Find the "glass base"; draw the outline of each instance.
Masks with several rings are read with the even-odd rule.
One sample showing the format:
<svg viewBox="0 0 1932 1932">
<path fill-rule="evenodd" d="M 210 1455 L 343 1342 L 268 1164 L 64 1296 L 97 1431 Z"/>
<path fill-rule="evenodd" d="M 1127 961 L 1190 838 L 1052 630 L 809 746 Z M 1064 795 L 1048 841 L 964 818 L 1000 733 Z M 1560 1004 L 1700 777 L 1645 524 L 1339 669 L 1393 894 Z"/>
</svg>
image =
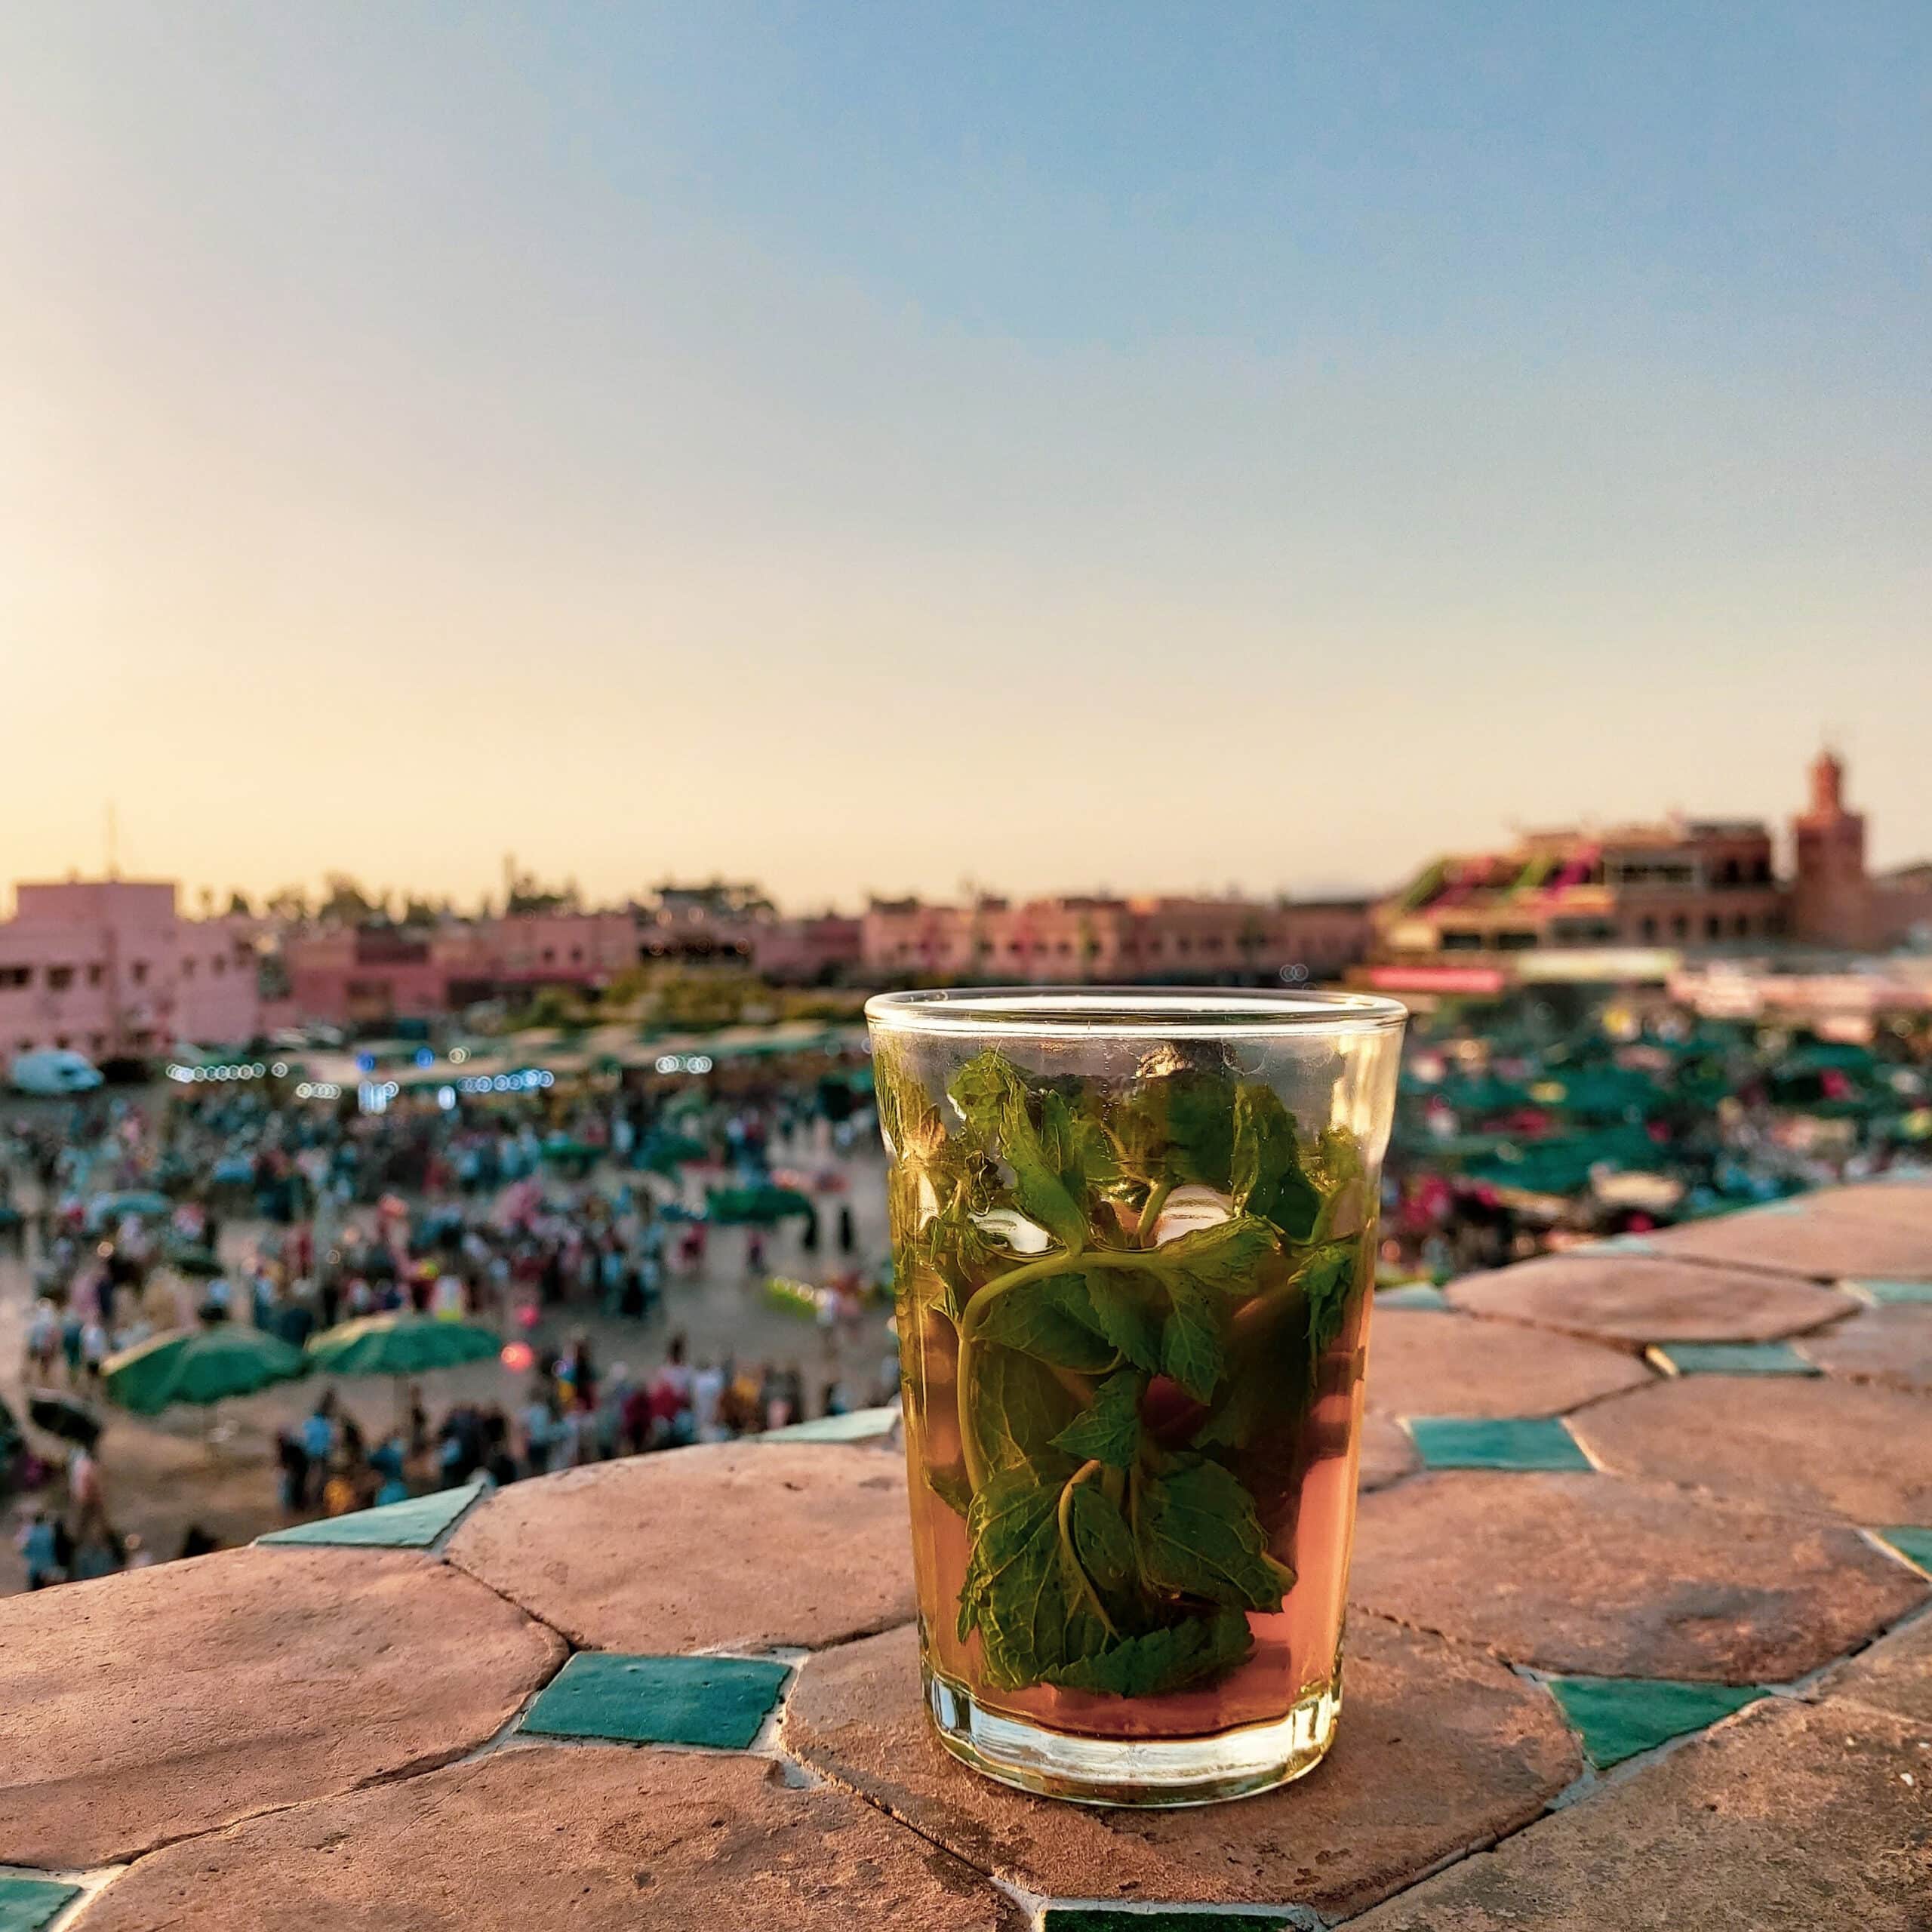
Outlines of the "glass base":
<svg viewBox="0 0 1932 1932">
<path fill-rule="evenodd" d="M 1340 1707 L 1340 1677 L 1306 1694 L 1280 1719 L 1207 1736 L 1155 1740 L 1103 1738 L 1063 1733 L 988 1710 L 964 1687 L 927 1669 L 924 1672 L 928 1707 L 941 1743 L 951 1754 L 988 1777 L 1032 1793 L 1095 1805 L 1176 1807 L 1227 1801 L 1272 1789 L 1306 1774 L 1320 1764 L 1333 1742 Z"/>
</svg>

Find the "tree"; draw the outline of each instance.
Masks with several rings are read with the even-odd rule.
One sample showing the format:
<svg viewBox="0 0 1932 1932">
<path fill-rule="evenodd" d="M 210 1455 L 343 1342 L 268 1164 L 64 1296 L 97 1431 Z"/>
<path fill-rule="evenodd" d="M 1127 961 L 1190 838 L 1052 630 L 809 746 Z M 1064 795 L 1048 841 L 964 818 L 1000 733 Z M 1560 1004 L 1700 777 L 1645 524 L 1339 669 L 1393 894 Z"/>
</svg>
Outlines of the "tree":
<svg viewBox="0 0 1932 1932">
<path fill-rule="evenodd" d="M 383 909 L 380 900 L 369 896 L 352 876 L 340 872 L 325 875 L 323 898 L 318 909 L 318 916 L 323 923 L 340 925 L 359 925 L 376 917 Z"/>
<path fill-rule="evenodd" d="M 281 922 L 292 924 L 303 922 L 309 918 L 309 907 L 306 891 L 297 886 L 283 886 L 269 896 L 264 901 L 264 910 L 268 916 Z"/>
<path fill-rule="evenodd" d="M 228 909 L 229 916 L 251 918 L 254 915 L 253 906 L 245 892 L 237 888 L 231 891 Z"/>
<path fill-rule="evenodd" d="M 561 887 L 551 887 L 539 881 L 534 874 L 518 873 L 512 878 L 506 900 L 506 912 L 512 915 L 561 912 L 575 912 L 581 909 L 580 894 L 575 879 L 568 878 Z"/>
<path fill-rule="evenodd" d="M 512 1031 L 534 1027 L 547 1027 L 565 1029 L 578 1028 L 586 1023 L 589 1011 L 586 1001 L 572 989 L 559 986 L 546 986 L 536 989 L 525 1006 L 512 1016 L 508 1023 Z"/>
</svg>

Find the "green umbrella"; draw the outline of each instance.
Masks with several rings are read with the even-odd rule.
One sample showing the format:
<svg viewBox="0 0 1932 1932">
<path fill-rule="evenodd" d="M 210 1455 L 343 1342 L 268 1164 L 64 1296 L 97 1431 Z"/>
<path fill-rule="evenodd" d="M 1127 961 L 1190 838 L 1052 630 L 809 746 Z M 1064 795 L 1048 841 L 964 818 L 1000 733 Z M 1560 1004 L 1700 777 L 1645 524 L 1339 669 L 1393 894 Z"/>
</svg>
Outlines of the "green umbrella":
<svg viewBox="0 0 1932 1932">
<path fill-rule="evenodd" d="M 462 1364 L 496 1358 L 503 1344 L 496 1333 L 477 1324 L 397 1312 L 354 1319 L 315 1334 L 306 1345 L 309 1363 L 318 1371 L 333 1374 L 411 1377 Z"/>
<path fill-rule="evenodd" d="M 712 1191 L 707 1196 L 708 1218 L 720 1225 L 771 1225 L 789 1215 L 811 1216 L 816 1211 L 809 1197 L 794 1189 L 769 1185 Z"/>
<path fill-rule="evenodd" d="M 162 1334 L 107 1358 L 101 1371 L 106 1393 L 117 1404 L 140 1415 L 154 1415 L 177 1403 L 207 1407 L 228 1398 L 253 1393 L 272 1384 L 303 1377 L 309 1367 L 301 1352 L 271 1334 L 224 1322 Z"/>
<path fill-rule="evenodd" d="M 709 1151 L 704 1143 L 685 1134 L 660 1130 L 647 1135 L 638 1151 L 638 1163 L 647 1169 L 666 1176 L 674 1174 L 682 1164 L 705 1158 Z"/>
</svg>

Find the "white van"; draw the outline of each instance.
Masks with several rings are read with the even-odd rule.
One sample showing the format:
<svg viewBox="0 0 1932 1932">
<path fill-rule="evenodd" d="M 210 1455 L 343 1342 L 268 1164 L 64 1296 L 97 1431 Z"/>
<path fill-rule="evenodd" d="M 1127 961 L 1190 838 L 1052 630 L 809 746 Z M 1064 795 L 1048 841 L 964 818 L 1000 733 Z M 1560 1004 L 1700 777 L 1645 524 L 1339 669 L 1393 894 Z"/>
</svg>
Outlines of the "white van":
<svg viewBox="0 0 1932 1932">
<path fill-rule="evenodd" d="M 11 1084 L 17 1091 L 29 1095 L 52 1097 L 89 1092 L 103 1085 L 103 1075 L 84 1055 L 66 1048 L 40 1048 L 20 1054 L 13 1060 L 10 1071 Z"/>
</svg>

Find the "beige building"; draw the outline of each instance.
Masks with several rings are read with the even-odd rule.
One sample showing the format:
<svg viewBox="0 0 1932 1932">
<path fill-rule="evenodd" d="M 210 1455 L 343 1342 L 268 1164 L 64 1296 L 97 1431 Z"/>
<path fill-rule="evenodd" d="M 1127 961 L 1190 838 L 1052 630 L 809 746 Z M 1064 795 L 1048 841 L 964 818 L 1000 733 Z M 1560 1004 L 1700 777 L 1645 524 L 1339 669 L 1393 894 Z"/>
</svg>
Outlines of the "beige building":
<svg viewBox="0 0 1932 1932">
<path fill-rule="evenodd" d="M 1017 902 L 986 897 L 969 904 L 932 904 L 915 899 L 873 901 L 863 916 L 861 951 L 864 971 L 872 979 L 946 978 L 1016 982 L 1226 981 L 1300 976 L 1318 980 L 1334 976 L 1364 956 L 1371 933 L 1367 902 L 1069 897 Z"/>
<path fill-rule="evenodd" d="M 1572 948 L 1758 949 L 1789 942 L 1844 951 L 1884 949 L 1907 943 L 1921 924 L 1932 924 L 1932 897 L 1918 869 L 1875 879 L 1866 869 L 1866 820 L 1845 804 L 1843 763 L 1828 750 L 1810 767 L 1808 803 L 1792 820 L 1792 874 L 1779 876 L 1772 830 L 1764 821 L 1669 820 L 1651 824 L 1562 829 L 1528 834 L 1503 851 L 1441 857 L 1376 909 L 1377 952 L 1385 961 L 1408 961 Z"/>
</svg>

